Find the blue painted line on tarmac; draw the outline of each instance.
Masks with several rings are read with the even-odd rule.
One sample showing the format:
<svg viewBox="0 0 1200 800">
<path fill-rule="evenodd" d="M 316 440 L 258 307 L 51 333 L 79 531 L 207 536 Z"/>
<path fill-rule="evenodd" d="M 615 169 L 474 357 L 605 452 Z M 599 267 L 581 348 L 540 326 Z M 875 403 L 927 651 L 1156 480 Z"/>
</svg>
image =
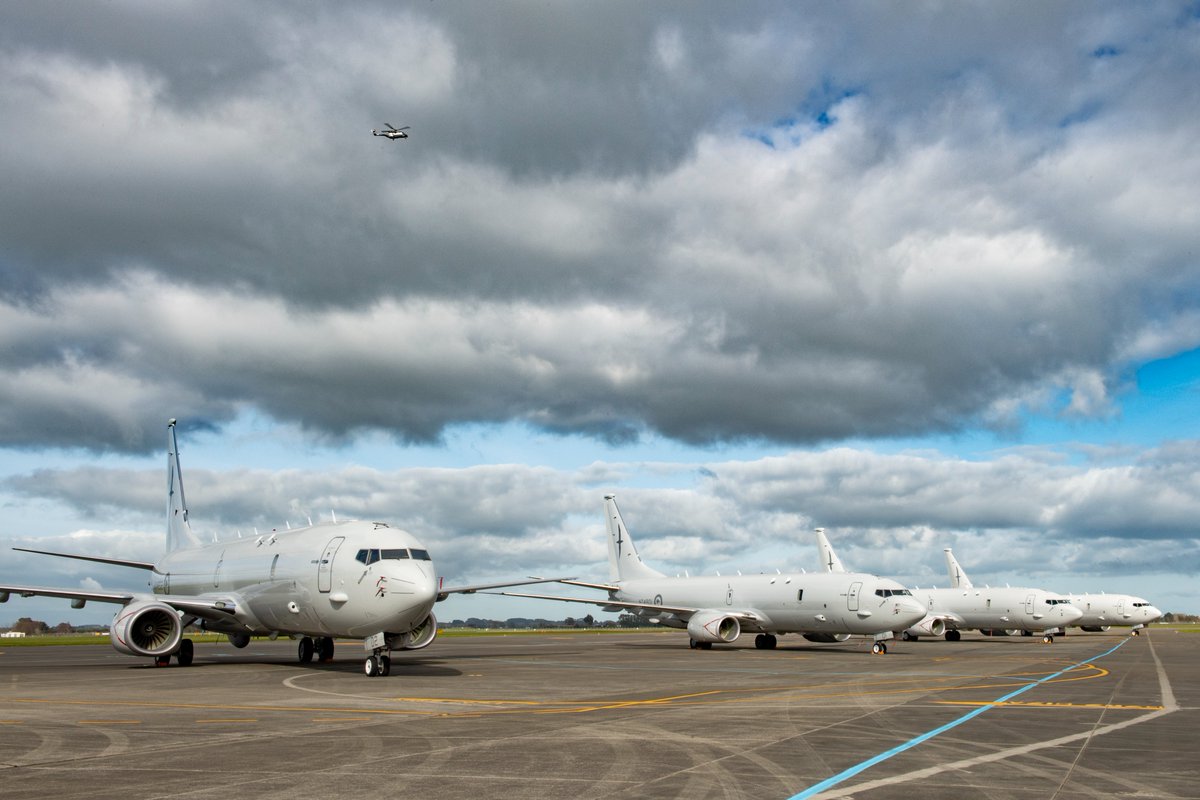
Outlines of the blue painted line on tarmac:
<svg viewBox="0 0 1200 800">
<path fill-rule="evenodd" d="M 1109 655 L 1128 642 L 1127 637 L 1110 649 L 1096 656 L 1084 660 L 1025 685 L 991 702 L 967 713 L 955 720 L 917 736 L 912 739 L 849 768 L 840 773 L 822 781 L 789 798 L 789 800 L 804 800 L 833 787 L 873 766 L 910 749 L 942 733 L 952 729 L 980 715 L 993 707 L 1076 668 Z"/>
</svg>

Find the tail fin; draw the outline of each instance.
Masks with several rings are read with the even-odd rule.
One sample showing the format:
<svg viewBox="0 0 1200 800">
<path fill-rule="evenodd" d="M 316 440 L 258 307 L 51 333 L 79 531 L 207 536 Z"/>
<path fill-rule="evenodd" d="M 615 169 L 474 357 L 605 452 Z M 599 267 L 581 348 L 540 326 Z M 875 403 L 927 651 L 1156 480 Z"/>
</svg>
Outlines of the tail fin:
<svg viewBox="0 0 1200 800">
<path fill-rule="evenodd" d="M 610 578 L 613 582 L 641 578 L 663 577 L 662 573 L 657 572 L 644 564 L 628 531 L 624 524 L 613 495 L 605 495 L 606 521 L 610 570 Z"/>
<path fill-rule="evenodd" d="M 167 509 L 167 551 L 199 547 L 201 543 L 198 537 L 191 531 L 188 516 L 175 432 L 176 420 L 172 418 L 168 424 L 168 486 Z"/>
<path fill-rule="evenodd" d="M 817 540 L 820 557 L 826 572 L 837 573 L 844 573 L 846 570 L 827 539 L 824 528 L 816 528 L 815 532 Z"/>
<path fill-rule="evenodd" d="M 973 588 L 972 583 L 955 558 L 950 548 L 944 548 L 945 557 L 952 588 Z"/>
</svg>

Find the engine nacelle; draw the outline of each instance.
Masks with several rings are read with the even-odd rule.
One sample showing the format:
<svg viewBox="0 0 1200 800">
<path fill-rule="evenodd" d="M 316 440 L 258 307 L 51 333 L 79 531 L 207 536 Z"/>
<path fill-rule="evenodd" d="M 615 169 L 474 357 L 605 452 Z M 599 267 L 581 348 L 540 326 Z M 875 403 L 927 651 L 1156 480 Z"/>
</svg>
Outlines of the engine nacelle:
<svg viewBox="0 0 1200 800">
<path fill-rule="evenodd" d="M 1101 626 L 1081 626 L 1081 630 L 1088 632 L 1106 632 L 1110 630 L 1110 626 L 1106 625 Z"/>
<path fill-rule="evenodd" d="M 946 631 L 946 626 L 944 618 L 933 615 L 928 615 L 918 623 L 903 632 L 911 637 L 926 636 L 942 636 Z"/>
<path fill-rule="evenodd" d="M 842 633 L 835 634 L 831 633 L 804 633 L 803 636 L 806 640 L 818 643 L 839 643 L 847 641 L 850 637 L 850 634 Z"/>
<path fill-rule="evenodd" d="M 687 628 L 690 638 L 696 642 L 715 643 L 729 643 L 735 641 L 740 634 L 740 623 L 736 617 L 721 612 L 711 611 L 701 611 L 692 615 L 688 622 Z"/>
<path fill-rule="evenodd" d="M 409 632 L 398 634 L 387 634 L 386 639 L 389 648 L 399 650 L 415 650 L 425 648 L 433 642 L 438 633 L 437 620 L 431 612 L 422 622 Z"/>
<path fill-rule="evenodd" d="M 174 608 L 162 602 L 148 600 L 124 606 L 113 619 L 110 629 L 110 637 L 114 648 L 120 652 L 131 655 L 156 657 L 173 654 L 178 648 L 182 635 L 182 625 L 180 617 Z"/>
</svg>

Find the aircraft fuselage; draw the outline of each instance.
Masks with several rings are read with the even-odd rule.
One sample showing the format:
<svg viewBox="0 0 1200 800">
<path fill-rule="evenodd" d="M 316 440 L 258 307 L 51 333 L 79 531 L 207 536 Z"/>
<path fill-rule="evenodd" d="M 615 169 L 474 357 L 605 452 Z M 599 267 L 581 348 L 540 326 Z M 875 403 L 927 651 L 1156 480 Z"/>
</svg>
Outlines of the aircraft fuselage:
<svg viewBox="0 0 1200 800">
<path fill-rule="evenodd" d="M 381 632 L 409 632 L 430 614 L 434 603 L 436 580 L 432 561 L 421 543 L 408 533 L 381 523 L 356 522 L 321 523 L 308 528 L 272 532 L 262 535 L 171 552 L 155 565 L 151 587 L 155 595 L 189 596 L 226 602 L 234 610 L 230 622 L 205 620 L 205 628 L 224 632 L 260 635 L 271 633 L 362 638 Z"/>
<path fill-rule="evenodd" d="M 692 607 L 728 612 L 751 611 L 760 619 L 741 623 L 745 630 L 772 633 L 832 632 L 858 634 L 872 634 L 903 629 L 918 622 L 925 612 L 898 582 L 866 574 L 848 573 L 804 573 L 800 574 L 641 578 L 621 582 L 619 591 L 613 593 L 613 599 L 655 605 Z M 640 611 L 644 616 L 654 616 L 653 609 Z"/>
</svg>

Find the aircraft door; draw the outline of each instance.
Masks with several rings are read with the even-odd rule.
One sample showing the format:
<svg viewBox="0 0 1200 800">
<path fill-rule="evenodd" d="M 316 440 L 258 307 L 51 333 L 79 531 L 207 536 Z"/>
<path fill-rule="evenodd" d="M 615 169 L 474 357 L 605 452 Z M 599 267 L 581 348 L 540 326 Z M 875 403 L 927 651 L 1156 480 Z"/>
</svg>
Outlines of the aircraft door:
<svg viewBox="0 0 1200 800">
<path fill-rule="evenodd" d="M 863 582 L 853 582 L 850 587 L 847 596 L 848 610 L 855 612 L 859 611 L 859 596 Z"/>
<path fill-rule="evenodd" d="M 726 605 L 732 605 L 733 599 L 733 589 L 731 584 L 727 584 Z"/>
<path fill-rule="evenodd" d="M 1025 604 L 1026 608 L 1026 613 L 1030 615 L 1034 615 L 1036 608 L 1036 596 L 1032 594 L 1027 595 Z"/>
<path fill-rule="evenodd" d="M 332 566 L 336 553 L 344 541 L 344 537 L 334 537 L 327 545 L 318 564 L 318 592 L 326 593 L 330 592 L 332 581 Z"/>
</svg>

